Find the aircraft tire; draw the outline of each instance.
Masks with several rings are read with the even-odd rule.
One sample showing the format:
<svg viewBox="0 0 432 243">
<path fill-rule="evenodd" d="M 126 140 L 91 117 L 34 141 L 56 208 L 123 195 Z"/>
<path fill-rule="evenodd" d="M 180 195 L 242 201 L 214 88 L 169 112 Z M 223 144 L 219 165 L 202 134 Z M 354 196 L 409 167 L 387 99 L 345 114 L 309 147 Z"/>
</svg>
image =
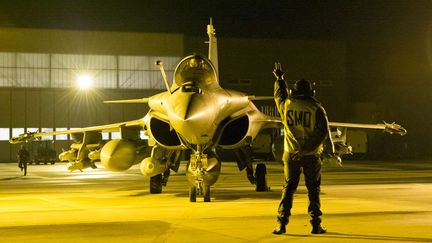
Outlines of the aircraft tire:
<svg viewBox="0 0 432 243">
<path fill-rule="evenodd" d="M 150 178 L 150 193 L 153 194 L 158 194 L 162 193 L 162 174 L 158 174 L 158 175 L 151 177 Z"/>
<path fill-rule="evenodd" d="M 256 165 L 256 170 L 255 174 L 256 180 L 256 190 L 257 192 L 261 192 L 268 191 L 268 189 L 266 179 L 266 166 L 264 163 L 260 163 Z"/>
<path fill-rule="evenodd" d="M 211 196 L 210 198 L 211 194 L 210 187 L 209 185 L 205 185 L 204 188 L 203 192 L 204 202 L 210 202 L 211 200 Z"/>
<path fill-rule="evenodd" d="M 196 202 L 197 192 L 197 188 L 195 186 L 191 186 L 189 192 L 189 196 L 190 202 Z"/>
</svg>

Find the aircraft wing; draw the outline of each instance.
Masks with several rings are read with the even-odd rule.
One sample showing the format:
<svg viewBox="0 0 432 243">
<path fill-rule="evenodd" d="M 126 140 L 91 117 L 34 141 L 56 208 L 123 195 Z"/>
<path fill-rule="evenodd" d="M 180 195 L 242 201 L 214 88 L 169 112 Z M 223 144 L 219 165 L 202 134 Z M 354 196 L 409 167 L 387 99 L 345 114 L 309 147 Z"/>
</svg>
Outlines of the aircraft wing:
<svg viewBox="0 0 432 243">
<path fill-rule="evenodd" d="M 138 99 L 134 99 L 120 100 L 114 100 L 104 101 L 104 103 L 111 104 L 132 104 L 143 103 L 147 103 L 149 102 L 149 98 L 142 98 Z"/>
<path fill-rule="evenodd" d="M 390 123 L 388 123 L 384 121 L 383 123 L 375 124 L 350 123 L 334 122 L 329 122 L 329 126 L 332 127 L 348 128 L 369 129 L 373 129 L 382 130 L 387 133 L 400 135 L 402 136 L 407 134 L 407 130 L 403 127 L 401 125 L 394 123 L 396 122 Z M 275 128 L 283 126 L 283 124 L 279 117 L 270 116 L 266 115 L 263 119 L 259 119 L 255 121 L 258 122 L 262 122 L 266 123 L 265 129 L 266 128 Z M 267 99 L 267 97 L 263 97 L 262 99 Z"/>
<path fill-rule="evenodd" d="M 366 124 L 350 123 L 330 122 L 329 121 L 329 126 L 334 127 L 354 128 L 367 129 L 375 129 L 382 130 L 391 134 L 397 134 L 402 136 L 406 134 L 407 130 L 400 125 L 397 124 L 393 122 L 394 123 L 388 123 L 384 122 L 380 124 Z"/>
<path fill-rule="evenodd" d="M 388 123 L 384 121 L 383 123 L 375 124 L 350 123 L 334 122 L 329 122 L 330 127 L 350 128 L 367 129 L 373 129 L 382 130 L 391 134 L 395 134 L 403 136 L 407 134 L 407 130 L 399 124 L 394 123 Z M 256 122 L 262 122 L 266 123 L 265 128 L 275 128 L 283 126 L 283 124 L 279 117 L 270 116 L 266 115 L 263 119 L 257 119 Z M 258 98 L 263 100 L 268 98 L 266 97 L 260 97 Z M 254 100 L 254 96 L 248 98 L 251 100 Z"/>
<path fill-rule="evenodd" d="M 88 132 L 92 131 L 107 132 L 113 132 L 120 131 L 121 128 L 124 127 L 144 126 L 144 119 L 139 119 L 135 120 L 117 123 L 97 126 L 88 127 L 69 130 L 62 131 L 44 132 L 29 132 L 21 134 L 17 137 L 11 138 L 9 142 L 12 144 L 16 144 L 21 143 L 32 141 L 43 136 L 47 136 L 67 134 L 71 134 Z"/>
</svg>

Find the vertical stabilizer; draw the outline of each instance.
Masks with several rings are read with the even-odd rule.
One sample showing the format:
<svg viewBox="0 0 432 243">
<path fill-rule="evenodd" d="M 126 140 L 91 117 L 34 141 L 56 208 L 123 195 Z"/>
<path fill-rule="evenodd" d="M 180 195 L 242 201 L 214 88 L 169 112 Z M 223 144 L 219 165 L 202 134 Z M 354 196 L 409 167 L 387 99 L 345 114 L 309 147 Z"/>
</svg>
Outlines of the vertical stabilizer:
<svg viewBox="0 0 432 243">
<path fill-rule="evenodd" d="M 207 33 L 209 37 L 209 42 L 208 40 L 209 48 L 208 57 L 214 66 L 217 74 L 218 76 L 218 58 L 217 43 L 217 39 L 215 36 L 215 30 L 212 23 L 212 18 L 210 18 L 210 22 L 207 26 Z"/>
</svg>

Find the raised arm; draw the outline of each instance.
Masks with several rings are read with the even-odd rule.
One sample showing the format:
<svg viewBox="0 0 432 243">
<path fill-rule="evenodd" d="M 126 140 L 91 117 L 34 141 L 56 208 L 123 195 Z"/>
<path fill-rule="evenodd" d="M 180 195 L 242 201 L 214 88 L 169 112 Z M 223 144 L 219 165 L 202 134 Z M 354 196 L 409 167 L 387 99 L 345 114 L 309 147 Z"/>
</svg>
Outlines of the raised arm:
<svg viewBox="0 0 432 243">
<path fill-rule="evenodd" d="M 283 71 L 280 63 L 275 63 L 275 68 L 273 71 L 273 73 L 276 78 L 276 80 L 274 86 L 274 98 L 276 105 L 277 108 L 282 117 L 285 117 L 284 110 L 285 103 L 288 98 L 288 91 L 287 86 L 284 80 L 284 76 L 285 72 Z"/>
</svg>

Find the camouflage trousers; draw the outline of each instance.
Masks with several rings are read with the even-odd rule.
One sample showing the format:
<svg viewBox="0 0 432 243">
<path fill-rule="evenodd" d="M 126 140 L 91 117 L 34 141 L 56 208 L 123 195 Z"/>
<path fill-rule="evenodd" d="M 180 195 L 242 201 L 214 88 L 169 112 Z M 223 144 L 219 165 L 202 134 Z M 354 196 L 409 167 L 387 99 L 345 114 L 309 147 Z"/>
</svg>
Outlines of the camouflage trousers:
<svg viewBox="0 0 432 243">
<path fill-rule="evenodd" d="M 304 156 L 300 158 L 293 159 L 292 157 L 285 161 L 284 160 L 285 180 L 280 203 L 278 210 L 278 221 L 284 224 L 287 224 L 290 216 L 293 203 L 293 197 L 299 183 L 301 172 L 303 171 L 305 182 L 308 192 L 309 203 L 308 212 L 312 219 L 311 222 L 317 224 L 321 223 L 321 217 L 322 213 L 320 209 L 320 196 L 321 174 L 321 159 L 317 156 L 314 155 L 310 156 Z"/>
</svg>

